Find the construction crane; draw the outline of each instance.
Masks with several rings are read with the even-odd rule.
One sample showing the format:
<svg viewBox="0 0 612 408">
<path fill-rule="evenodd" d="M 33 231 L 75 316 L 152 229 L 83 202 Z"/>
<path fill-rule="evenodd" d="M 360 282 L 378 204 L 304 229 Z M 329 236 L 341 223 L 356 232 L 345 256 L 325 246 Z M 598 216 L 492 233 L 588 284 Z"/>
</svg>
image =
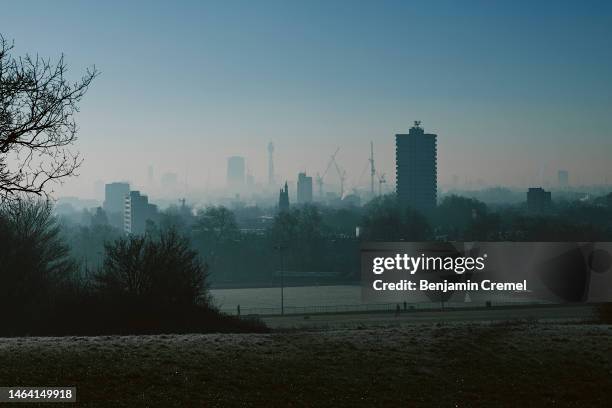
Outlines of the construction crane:
<svg viewBox="0 0 612 408">
<path fill-rule="evenodd" d="M 376 174 L 376 172 L 374 158 L 373 141 L 371 141 L 371 146 L 370 157 L 369 162 L 370 162 L 371 190 L 371 195 L 373 198 L 374 194 L 374 178 Z"/>
<path fill-rule="evenodd" d="M 331 167 L 332 164 L 335 163 L 335 158 L 338 153 L 340 149 L 340 147 L 338 147 L 334 153 L 330 156 L 330 159 L 325 170 L 321 176 L 318 172 L 317 175 L 316 181 L 318 186 L 320 199 L 324 198 L 323 197 L 323 187 L 324 181 L 323 181 L 328 172 Z"/>
<path fill-rule="evenodd" d="M 340 180 L 340 198 L 342 199 L 344 196 L 344 185 L 346 178 L 346 171 L 340 168 L 340 167 L 335 159 L 334 155 L 333 162 L 339 178 Z"/>
<path fill-rule="evenodd" d="M 352 187 L 354 191 L 356 187 L 362 185 L 363 178 L 369 166 L 370 172 L 370 193 L 371 197 L 375 197 L 375 178 L 377 175 L 374 158 L 373 142 L 370 142 L 370 155 L 361 172 L 359 177 L 356 182 L 356 186 Z"/>
<path fill-rule="evenodd" d="M 386 184 L 385 173 L 383 173 L 378 175 L 377 174 L 378 178 L 379 188 L 378 195 L 381 196 L 382 194 L 382 184 Z"/>
</svg>

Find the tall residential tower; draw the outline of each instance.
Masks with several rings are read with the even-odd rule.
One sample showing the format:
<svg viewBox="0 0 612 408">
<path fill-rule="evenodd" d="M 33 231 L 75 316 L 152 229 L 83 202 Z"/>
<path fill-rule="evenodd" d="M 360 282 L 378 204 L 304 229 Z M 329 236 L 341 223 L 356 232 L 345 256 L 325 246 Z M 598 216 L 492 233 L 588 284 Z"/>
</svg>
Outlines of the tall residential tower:
<svg viewBox="0 0 612 408">
<path fill-rule="evenodd" d="M 431 212 L 437 205 L 437 135 L 425 133 L 419 121 L 415 121 L 408 134 L 396 134 L 396 191 L 398 200 L 402 205 L 407 206 L 426 214 Z"/>
<path fill-rule="evenodd" d="M 144 234 L 147 228 L 147 221 L 157 222 L 158 210 L 156 205 L 149 203 L 147 195 L 143 195 L 138 191 L 130 191 L 128 195 L 125 196 L 124 203 L 124 232 L 127 234 Z"/>
</svg>

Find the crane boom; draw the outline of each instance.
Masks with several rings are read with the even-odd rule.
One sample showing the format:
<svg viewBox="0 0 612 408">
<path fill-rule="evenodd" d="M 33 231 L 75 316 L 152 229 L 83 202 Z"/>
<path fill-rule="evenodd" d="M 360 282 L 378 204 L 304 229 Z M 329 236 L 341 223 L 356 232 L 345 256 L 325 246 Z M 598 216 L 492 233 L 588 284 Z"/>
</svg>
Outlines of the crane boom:
<svg viewBox="0 0 612 408">
<path fill-rule="evenodd" d="M 317 182 L 319 189 L 319 197 L 322 198 L 323 196 L 323 181 L 330 169 L 332 164 L 335 162 L 335 158 L 338 153 L 340 149 L 340 147 L 338 147 L 334 153 L 330 156 L 330 159 L 325 170 L 322 175 L 317 175 Z"/>
</svg>

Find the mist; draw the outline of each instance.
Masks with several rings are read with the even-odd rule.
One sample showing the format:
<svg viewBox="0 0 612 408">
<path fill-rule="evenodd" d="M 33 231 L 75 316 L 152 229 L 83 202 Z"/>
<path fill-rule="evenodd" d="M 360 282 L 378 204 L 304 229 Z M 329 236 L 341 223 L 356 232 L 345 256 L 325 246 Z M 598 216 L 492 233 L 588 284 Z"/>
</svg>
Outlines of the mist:
<svg viewBox="0 0 612 408">
<path fill-rule="evenodd" d="M 391 192 L 395 182 L 394 134 L 406 132 L 414 120 L 421 120 L 426 131 L 438 134 L 438 185 L 527 187 L 554 184 L 559 168 L 569 171 L 571 185 L 607 184 L 612 177 L 612 167 L 606 154 L 612 147 L 610 112 L 612 23 L 606 3 L 584 7 L 544 2 L 523 13 L 513 2 L 494 7 L 482 3 L 468 11 L 450 1 L 439 4 L 388 3 L 355 8 L 348 2 L 287 5 L 269 1 L 255 8 L 243 3 L 182 2 L 179 7 L 168 3 L 133 2 L 128 5 L 119 2 L 42 4 L 38 5 L 46 14 L 26 26 L 17 22 L 29 6 L 16 4 L 4 7 L 1 19 L 4 35 L 17 39 L 15 52 L 55 56 L 65 53 L 75 76 L 85 66 L 95 65 L 101 72 L 95 88 L 81 106 L 77 147 L 85 159 L 78 176 L 55 188 L 54 195 L 100 198 L 94 183 L 124 180 L 139 188 L 157 190 L 149 184 L 149 165 L 157 184 L 164 173 L 176 173 L 183 196 L 225 188 L 228 156 L 243 156 L 256 185 L 267 183 L 267 144 L 274 141 L 277 188 L 286 180 L 295 181 L 302 170 L 313 176 L 326 170 L 330 155 L 340 146 L 337 161 L 347 173 L 347 189 L 368 188 L 369 143 L 373 140 L 377 170 L 388 178 L 385 187 Z M 327 175 L 330 186 L 340 184 L 336 172 Z"/>
</svg>

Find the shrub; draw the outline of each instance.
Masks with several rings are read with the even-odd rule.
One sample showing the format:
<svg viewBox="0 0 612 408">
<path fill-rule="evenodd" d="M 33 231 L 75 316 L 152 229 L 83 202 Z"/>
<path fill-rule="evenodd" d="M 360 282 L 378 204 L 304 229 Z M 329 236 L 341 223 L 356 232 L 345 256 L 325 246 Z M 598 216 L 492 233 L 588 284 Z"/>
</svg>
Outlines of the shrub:
<svg viewBox="0 0 612 408">
<path fill-rule="evenodd" d="M 159 239 L 153 239 L 149 236 L 130 236 L 105 245 L 105 256 L 102 271 L 96 274 L 97 290 L 104 296 L 145 303 L 152 303 L 163 306 L 175 306 L 208 305 L 205 282 L 208 266 L 200 261 L 196 252 L 191 249 L 188 240 L 172 229 L 161 232 Z"/>
</svg>

